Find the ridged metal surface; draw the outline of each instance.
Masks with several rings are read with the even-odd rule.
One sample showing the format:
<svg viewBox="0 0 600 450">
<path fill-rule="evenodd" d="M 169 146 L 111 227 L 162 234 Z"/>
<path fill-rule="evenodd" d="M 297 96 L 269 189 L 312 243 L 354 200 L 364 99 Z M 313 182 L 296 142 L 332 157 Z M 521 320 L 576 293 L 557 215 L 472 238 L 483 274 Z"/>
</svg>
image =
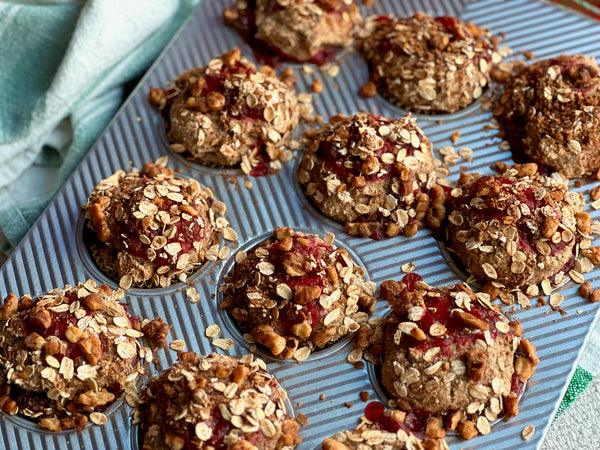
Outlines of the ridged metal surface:
<svg viewBox="0 0 600 450">
<path fill-rule="evenodd" d="M 120 169 L 137 166 L 168 153 L 171 166 L 215 189 L 215 196 L 228 204 L 228 217 L 243 246 L 281 225 L 286 225 L 323 234 L 333 230 L 340 245 L 354 252 L 376 284 L 386 279 L 402 277 L 400 265 L 414 260 L 418 272 L 433 286 L 464 280 L 462 272 L 453 270 L 429 231 L 423 230 L 411 239 L 401 237 L 380 241 L 347 236 L 340 225 L 321 216 L 301 195 L 296 182 L 297 162 L 288 163 L 278 175 L 265 178 L 249 178 L 254 186 L 251 191 L 243 187 L 246 178 L 239 170 L 226 171 L 238 178 L 238 185 L 230 184 L 221 171 L 186 163 L 168 150 L 158 113 L 146 102 L 149 86 L 163 86 L 185 69 L 206 64 L 211 58 L 240 45 L 246 57 L 253 57 L 233 30 L 220 26 L 222 7 L 231 1 L 206 0 L 157 62 L 50 206 L 0 272 L 0 297 L 9 293 L 38 295 L 57 287 L 91 278 L 116 286 L 93 265 L 82 239 L 81 207 L 97 182 Z M 463 442 L 450 435 L 451 448 L 533 449 L 539 446 L 557 408 L 599 308 L 576 295 L 577 286 L 571 282 L 562 287 L 566 317 L 540 306 L 514 313 L 524 326 L 526 336 L 536 345 L 541 362 L 522 399 L 519 417 L 494 425 L 491 434 Z M 367 14 L 391 12 L 406 15 L 419 10 L 435 14 L 453 14 L 507 35 L 505 44 L 517 50 L 532 50 L 539 59 L 569 51 L 600 57 L 599 24 L 568 11 L 535 1 L 517 0 L 509 2 L 494 0 L 471 2 L 435 0 L 421 1 L 377 0 L 375 8 L 363 10 Z M 350 346 L 344 345 L 322 357 L 317 352 L 303 363 L 280 362 L 267 357 L 268 366 L 288 392 L 296 410 L 308 416 L 309 425 L 303 428 L 301 449 L 317 448 L 323 438 L 339 430 L 354 428 L 365 407 L 358 397 L 360 391 L 369 391 L 373 399 L 387 400 L 375 392 L 366 368 L 359 371 L 344 361 Z M 202 301 L 191 305 L 180 284 L 164 289 L 131 289 L 125 297 L 133 313 L 145 317 L 160 316 L 173 325 L 172 338 L 184 339 L 188 349 L 204 354 L 215 350 L 204 336 L 205 327 L 215 322 L 221 325 L 227 338 L 236 332 L 216 307 L 217 283 L 226 264 L 211 263 L 194 278 Z M 0 421 L 0 431 L 5 447 L 22 449 L 107 448 L 127 449 L 135 445 L 128 408 L 121 404 L 103 427 L 89 427 L 83 432 L 44 433 L 21 419 L 10 418 Z M 510 161 L 510 152 L 498 150 L 499 138 L 483 129 L 492 116 L 477 104 L 466 111 L 436 118 L 418 116 L 419 123 L 436 148 L 450 144 L 449 135 L 460 129 L 459 145 L 474 149 L 474 162 L 458 162 L 472 171 L 489 172 L 489 165 L 498 160 Z M 340 56 L 341 72 L 335 80 L 323 75 L 324 91 L 317 99 L 316 111 L 325 117 L 340 112 L 351 114 L 362 109 L 396 117 L 405 113 L 379 98 L 364 99 L 354 95 L 369 76 L 366 65 L 356 53 L 348 52 Z M 308 92 L 314 76 L 296 70 L 299 91 Z M 536 431 L 531 441 L 523 442 L 520 433 L 526 424 L 534 424 Z M 164 368 L 176 358 L 174 352 L 157 352 Z M 245 354 L 248 348 L 237 341 L 231 355 Z M 452 168 L 452 179 L 456 179 L 459 165 Z M 353 402 L 354 408 L 345 408 L 344 402 Z M 377 313 L 386 311 L 381 301 Z M 596 271 L 586 277 L 593 281 Z M 326 401 L 318 400 L 325 393 Z"/>
</svg>

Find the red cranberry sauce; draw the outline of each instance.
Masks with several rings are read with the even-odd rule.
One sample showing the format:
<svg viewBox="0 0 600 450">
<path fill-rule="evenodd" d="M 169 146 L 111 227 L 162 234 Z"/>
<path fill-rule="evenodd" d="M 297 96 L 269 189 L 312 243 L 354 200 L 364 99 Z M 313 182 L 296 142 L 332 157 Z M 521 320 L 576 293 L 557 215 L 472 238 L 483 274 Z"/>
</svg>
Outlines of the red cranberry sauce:
<svg viewBox="0 0 600 450">
<path fill-rule="evenodd" d="M 550 205 L 548 195 L 540 200 L 536 200 L 533 188 L 529 187 L 524 188 L 520 187 L 516 194 L 514 193 L 515 187 L 515 182 L 503 176 L 482 176 L 464 191 L 462 196 L 454 200 L 456 207 L 460 208 L 461 205 L 469 205 L 471 200 L 477 196 L 485 199 L 486 208 L 469 207 L 468 213 L 471 223 L 476 223 L 486 221 L 497 220 L 501 222 L 508 217 L 508 207 L 515 205 L 526 205 L 529 209 L 530 215 L 522 215 L 520 220 L 515 221 L 514 225 L 519 232 L 518 249 L 528 252 L 536 251 L 534 235 L 526 222 L 533 217 L 536 210 Z M 500 192 L 483 195 L 478 194 L 483 185 L 487 184 L 494 179 L 494 184 L 500 183 Z M 572 240 L 568 242 L 560 241 L 556 243 L 551 240 L 546 241 L 550 248 L 552 256 L 562 251 Z M 559 221 L 562 216 L 560 210 L 554 205 L 552 208 Z"/>
<path fill-rule="evenodd" d="M 415 322 L 427 335 L 427 340 L 418 341 L 407 335 L 403 335 L 400 343 L 400 347 L 423 352 L 435 347 L 441 348 L 440 355 L 447 357 L 453 356 L 458 352 L 465 351 L 473 346 L 476 339 L 486 340 L 483 331 L 475 331 L 465 326 L 463 322 L 451 312 L 458 307 L 453 298 L 443 291 L 433 288 L 424 298 L 426 309 L 421 319 Z M 471 302 L 471 308 L 467 312 L 489 324 L 490 337 L 494 339 L 499 336 L 513 337 L 514 329 L 511 325 L 509 333 L 500 333 L 493 324 L 500 320 L 500 314 L 482 306 L 477 302 Z M 416 274 L 410 273 L 403 278 L 407 291 L 412 292 L 417 288 L 416 283 L 421 277 Z M 429 335 L 429 330 L 431 326 L 438 323 L 444 325 L 447 331 L 444 335 L 437 337 Z M 399 322 L 408 321 L 407 317 L 400 316 Z"/>
<path fill-rule="evenodd" d="M 242 39 L 252 48 L 256 61 L 261 64 L 267 64 L 276 69 L 288 62 L 305 62 L 314 64 L 319 66 L 327 62 L 333 61 L 338 53 L 342 50 L 342 47 L 332 46 L 327 46 L 314 55 L 306 61 L 301 61 L 294 57 L 281 51 L 280 49 L 254 37 L 257 32 L 255 20 L 255 0 L 248 0 L 246 9 L 238 10 L 239 19 L 236 22 L 235 27 Z M 321 5 L 321 0 L 314 1 L 330 14 L 340 14 L 350 7 L 341 1 L 339 6 L 332 10 L 328 10 Z M 284 8 L 276 2 L 272 1 L 267 7 L 274 12 Z"/>
<path fill-rule="evenodd" d="M 114 222 L 115 231 L 110 235 L 114 236 L 112 245 L 119 250 L 127 252 L 142 259 L 150 261 L 148 254 L 152 244 L 144 244 L 139 238 L 143 233 L 152 242 L 156 236 L 163 236 L 163 228 L 162 224 L 155 230 L 147 226 L 144 219 L 137 220 L 131 217 L 131 222 L 118 221 Z M 175 227 L 176 231 L 172 236 L 166 240 L 166 244 L 179 243 L 182 250 L 175 256 L 168 254 L 163 247 L 155 251 L 157 256 L 151 261 L 158 266 L 171 266 L 175 264 L 178 256 L 184 253 L 190 254 L 195 252 L 194 243 L 205 239 L 207 231 L 205 222 L 203 227 L 198 222 L 195 217 L 188 221 L 183 219 L 167 227 Z M 179 205 L 177 203 L 165 197 L 155 199 L 159 211 L 170 213 L 171 209 Z M 123 209 L 131 211 L 136 203 L 129 199 L 121 201 Z M 145 186 L 151 183 L 149 179 L 144 179 Z M 108 211 L 108 214 L 114 215 L 114 211 Z M 195 207 L 197 203 L 189 205 Z"/>
</svg>

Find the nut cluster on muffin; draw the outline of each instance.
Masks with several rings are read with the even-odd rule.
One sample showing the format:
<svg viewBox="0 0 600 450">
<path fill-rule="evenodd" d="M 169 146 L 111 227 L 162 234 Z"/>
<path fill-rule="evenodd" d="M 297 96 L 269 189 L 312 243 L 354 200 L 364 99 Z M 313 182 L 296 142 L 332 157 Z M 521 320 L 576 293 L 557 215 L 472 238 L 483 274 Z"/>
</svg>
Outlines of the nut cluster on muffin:
<svg viewBox="0 0 600 450">
<path fill-rule="evenodd" d="M 298 422 L 289 416 L 284 402 L 287 396 L 274 377 L 267 372 L 265 363 L 249 354 L 239 359 L 228 356 L 213 354 L 203 357 L 191 352 L 178 353 L 178 361 L 160 375 L 152 378 L 141 393 L 139 405 L 134 412 L 134 423 L 141 423 L 143 450 L 183 448 L 190 449 L 229 449 L 233 450 L 256 449 L 268 450 L 275 449 L 294 449 L 301 441 Z"/>
<path fill-rule="evenodd" d="M 363 269 L 349 256 L 348 252 L 334 245 L 334 236 L 329 234 L 322 238 L 317 235 L 303 233 L 287 228 L 276 228 L 273 237 L 247 252 L 239 252 L 236 256 L 237 265 L 222 285 L 223 299 L 219 307 L 228 310 L 241 329 L 260 345 L 267 347 L 272 355 L 281 358 L 306 359 L 314 349 L 319 349 L 358 329 L 360 323 L 365 322 L 374 309 L 374 283 L 367 281 Z"/>
<path fill-rule="evenodd" d="M 223 216 L 227 209 L 223 203 L 212 198 L 212 191 L 199 185 L 196 180 L 176 177 L 173 170 L 166 167 L 167 157 L 162 157 L 154 163 L 147 163 L 140 172 L 121 170 L 100 182 L 94 189 L 84 208 L 89 227 L 96 235 L 99 242 L 91 245 L 92 255 L 101 269 L 110 276 L 118 280 L 121 287 L 127 289 L 132 286 L 147 287 L 167 287 L 175 280 L 185 281 L 188 275 L 205 261 L 227 258 L 229 247 L 219 249 L 220 231 L 227 238 L 235 240 L 236 234 L 228 226 L 228 222 Z"/>
<path fill-rule="evenodd" d="M 359 42 L 358 48 L 370 65 L 371 79 L 380 94 L 397 106 L 419 113 L 452 113 L 468 106 L 480 97 L 490 82 L 492 65 L 501 62 L 501 55 L 496 51 L 497 39 L 493 38 L 489 30 L 450 16 L 433 17 L 423 13 L 417 13 L 409 18 L 391 18 L 383 15 L 370 22 L 368 30 Z"/>
<path fill-rule="evenodd" d="M 575 55 L 563 55 L 538 61 L 528 66 L 524 64 L 513 64 L 513 74 L 509 72 L 500 73 L 504 79 L 503 92 L 495 102 L 493 113 L 501 129 L 501 134 L 509 144 L 513 153 L 560 173 L 569 178 L 579 177 L 597 172 L 600 167 L 600 115 L 598 111 L 600 100 L 600 71 L 594 58 L 577 54 Z"/>
<path fill-rule="evenodd" d="M 339 222 L 344 223 L 350 234 L 380 239 L 385 236 L 395 236 L 401 233 L 410 236 L 414 235 L 425 221 L 439 224 L 444 215 L 445 192 L 440 186 L 436 186 L 437 177 L 432 152 L 432 145 L 412 117 L 408 115 L 398 119 L 391 119 L 371 113 L 360 112 L 352 116 L 337 115 L 330 118 L 330 122 L 322 127 L 305 133 L 307 145 L 299 173 L 299 181 L 302 185 L 305 193 L 324 214 Z"/>
<path fill-rule="evenodd" d="M 259 68 L 240 54 L 237 48 L 210 61 L 205 67 L 189 70 L 175 79 L 168 89 L 151 88 L 150 101 L 164 111 L 167 120 L 168 138 L 172 150 L 178 153 L 187 152 L 192 160 L 208 166 L 229 167 L 241 167 L 243 171 L 257 176 L 277 172 L 281 167 L 281 162 L 291 159 L 291 152 L 287 149 L 292 133 L 298 122 L 300 108 L 295 90 L 278 78 L 272 68 L 266 65 Z"/>
<path fill-rule="evenodd" d="M 236 0 L 232 8 L 224 9 L 224 20 L 226 24 L 234 26 L 246 40 L 257 40 L 273 52 L 287 60 L 320 64 L 333 58 L 338 51 L 351 45 L 354 36 L 363 21 L 356 0 Z"/>
<path fill-rule="evenodd" d="M 107 286 L 89 280 L 76 286 L 54 289 L 34 299 L 27 295 L 18 299 L 16 295 L 9 293 L 0 309 L 0 325 L 2 332 L 0 343 L 0 374 L 3 382 L 0 399 L 3 411 L 9 414 L 19 414 L 38 422 L 40 427 L 50 431 L 59 431 L 72 428 L 81 429 L 90 421 L 100 426 L 108 420 L 104 412 L 123 392 L 127 400 L 135 394 L 137 378 L 145 371 L 144 365 L 152 360 L 152 351 L 138 341 L 144 334 L 139 318 L 130 316 L 120 300 L 123 296 L 123 290 L 113 291 Z"/>
<path fill-rule="evenodd" d="M 579 241 L 584 237 L 589 237 L 591 220 L 589 214 L 583 211 L 584 201 L 581 193 L 569 191 L 568 186 L 551 177 L 539 175 L 535 162 L 516 166 L 497 165 L 503 171 L 498 175 L 475 175 L 463 174 L 450 196 L 447 205 L 448 213 L 447 236 L 449 249 L 457 255 L 471 274 L 481 281 L 490 283 L 497 288 L 529 290 L 531 286 L 542 285 L 548 295 L 551 281 L 559 284 L 572 267 L 573 260 L 579 253 Z M 533 286 L 531 292 L 534 296 L 538 291 Z"/>
<path fill-rule="evenodd" d="M 412 413 L 426 421 L 425 434 L 432 438 L 444 438 L 447 430 L 456 430 L 466 439 L 490 432 L 490 422 L 501 417 L 507 419 L 518 414 L 519 394 L 524 390 L 524 383 L 530 379 L 538 362 L 535 347 L 522 336 L 522 328 L 518 322 L 510 322 L 490 300 L 489 294 L 475 293 L 467 286 L 462 284 L 433 288 L 424 283 L 419 275 L 410 273 L 399 282 L 391 280 L 384 281 L 381 286 L 381 295 L 392 306 L 392 313 L 386 321 L 382 375 L 383 386 L 400 409 Z"/>
<path fill-rule="evenodd" d="M 407 414 L 403 411 L 390 409 L 386 410 L 384 405 L 379 402 L 375 401 L 368 404 L 365 409 L 365 415 L 361 417 L 359 425 L 353 430 L 345 430 L 337 433 L 330 438 L 325 438 L 322 444 L 322 450 L 425 450 L 447 450 L 448 446 L 444 439 L 433 439 L 427 436 L 421 437 L 414 433 L 411 425 L 406 420 Z"/>
</svg>

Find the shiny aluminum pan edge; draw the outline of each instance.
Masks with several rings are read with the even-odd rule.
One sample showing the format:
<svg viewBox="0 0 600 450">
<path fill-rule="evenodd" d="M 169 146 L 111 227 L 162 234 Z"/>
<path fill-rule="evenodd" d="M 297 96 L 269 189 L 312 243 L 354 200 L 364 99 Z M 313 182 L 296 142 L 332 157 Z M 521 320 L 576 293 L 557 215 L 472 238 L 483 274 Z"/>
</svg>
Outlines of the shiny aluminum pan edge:
<svg viewBox="0 0 600 450">
<path fill-rule="evenodd" d="M 149 86 L 162 86 L 186 69 L 206 64 L 211 58 L 240 45 L 244 55 L 252 59 L 251 53 L 234 31 L 221 25 L 221 10 L 233 0 L 204 0 L 180 33 L 147 74 L 121 111 L 1 270 L 0 297 L 8 293 L 40 295 L 50 289 L 90 278 L 116 286 L 94 267 L 81 236 L 82 222 L 81 207 L 98 181 L 131 164 L 139 168 L 146 162 L 168 153 L 171 166 L 213 188 L 215 197 L 227 203 L 230 225 L 239 232 L 239 246 L 244 246 L 278 226 L 286 225 L 320 234 L 333 231 L 340 246 L 349 249 L 365 268 L 369 278 L 378 284 L 386 279 L 402 277 L 400 265 L 414 261 L 425 280 L 433 286 L 465 280 L 463 273 L 454 271 L 430 232 L 424 229 L 411 239 L 399 237 L 382 241 L 346 236 L 342 227 L 313 210 L 297 189 L 296 162 L 287 163 L 277 176 L 250 178 L 235 170 L 226 171 L 203 168 L 176 157 L 166 145 L 159 115 L 147 102 Z M 522 399 L 520 416 L 493 426 L 491 434 L 465 442 L 449 436 L 451 449 L 468 448 L 538 448 L 557 408 L 596 317 L 598 308 L 576 295 L 577 286 L 571 282 L 562 287 L 566 317 L 542 307 L 518 311 L 513 315 L 522 322 L 526 335 L 538 349 L 540 363 Z M 407 15 L 419 10 L 438 15 L 449 13 L 507 35 L 506 44 L 516 50 L 532 50 L 539 59 L 569 51 L 600 57 L 599 24 L 557 7 L 531 0 L 462 2 L 378 0 L 374 8 L 363 8 L 364 15 L 390 13 Z M 371 384 L 367 368 L 357 370 L 345 361 L 350 345 L 342 343 L 323 357 L 316 355 L 301 363 L 267 360 L 269 368 L 288 392 L 296 413 L 306 414 L 310 424 L 303 428 L 301 450 L 317 448 L 323 438 L 341 430 L 354 428 L 366 405 L 358 398 L 359 391 L 368 391 L 373 399 L 385 400 L 383 394 Z M 216 307 L 217 283 L 228 263 L 210 263 L 201 273 L 193 276 L 202 301 L 194 305 L 185 297 L 186 284 L 163 289 L 131 290 L 125 295 L 132 313 L 145 317 L 160 316 L 173 325 L 171 339 L 184 339 L 188 349 L 203 354 L 216 350 L 204 335 L 204 328 L 216 322 L 223 330 L 223 337 L 231 337 L 227 320 Z M 136 441 L 126 406 L 122 405 L 109 415 L 109 421 L 104 427 L 88 427 L 83 432 L 45 433 L 12 418 L 0 421 L 0 431 L 5 448 L 61 449 L 66 448 L 130 448 Z M 500 150 L 493 131 L 483 131 L 491 116 L 478 103 L 464 111 L 440 117 L 417 116 L 419 124 L 437 149 L 450 143 L 449 136 L 458 129 L 462 132 L 457 146 L 474 149 L 474 162 L 459 161 L 452 169 L 451 180 L 457 177 L 460 165 L 472 171 L 490 172 L 489 165 L 498 160 L 510 162 L 510 152 Z M 368 77 L 367 66 L 356 53 L 346 52 L 339 57 L 341 72 L 334 80 L 317 72 L 311 76 L 297 69 L 299 91 L 308 92 L 314 77 L 323 78 L 324 92 L 316 98 L 316 112 L 326 117 L 339 112 L 351 114 L 362 109 L 394 117 L 405 113 L 379 98 L 363 99 L 355 94 Z M 163 368 L 175 361 L 175 352 L 157 352 Z M 521 430 L 531 423 L 537 430 L 530 441 L 522 441 Z M 238 356 L 249 351 L 237 338 L 235 347 L 227 353 Z M 222 176 L 225 172 L 238 178 L 235 186 Z M 244 188 L 245 179 L 253 182 L 252 190 Z M 377 314 L 385 313 L 385 306 L 380 301 Z M 586 275 L 593 283 L 598 270 Z M 596 220 L 600 213 L 590 211 Z"/>
</svg>

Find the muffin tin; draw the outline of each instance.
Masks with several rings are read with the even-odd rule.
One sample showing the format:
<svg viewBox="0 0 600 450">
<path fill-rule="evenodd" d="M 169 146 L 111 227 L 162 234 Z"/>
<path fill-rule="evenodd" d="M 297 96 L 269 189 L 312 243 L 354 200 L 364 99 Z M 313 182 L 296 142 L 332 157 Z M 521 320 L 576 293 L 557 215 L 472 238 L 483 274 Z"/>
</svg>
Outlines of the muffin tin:
<svg viewBox="0 0 600 450">
<path fill-rule="evenodd" d="M 146 101 L 150 86 L 163 86 L 186 69 L 206 64 L 210 59 L 238 45 L 250 60 L 253 54 L 234 31 L 221 23 L 222 7 L 230 6 L 231 0 L 205 0 L 152 68 L 0 272 L 0 298 L 10 293 L 40 295 L 51 289 L 91 278 L 117 288 L 94 264 L 84 243 L 82 206 L 96 183 L 120 169 L 141 168 L 145 162 L 168 154 L 170 166 L 214 189 L 215 197 L 227 204 L 229 221 L 239 236 L 239 249 L 254 245 L 279 225 L 320 234 L 335 232 L 337 245 L 347 249 L 366 270 L 367 278 L 379 284 L 385 279 L 401 279 L 403 263 L 416 262 L 416 271 L 430 284 L 436 286 L 465 281 L 465 273 L 453 263 L 429 230 L 420 230 L 414 238 L 396 237 L 380 241 L 348 236 L 341 225 L 326 218 L 303 197 L 297 181 L 298 158 L 286 164 L 277 175 L 260 178 L 247 177 L 239 170 L 209 169 L 186 161 L 168 149 L 160 114 Z M 527 336 L 537 348 L 540 363 L 521 400 L 521 413 L 515 418 L 494 424 L 491 434 L 465 442 L 452 435 L 447 438 L 451 448 L 538 448 L 551 422 L 597 315 L 598 307 L 577 295 L 577 285 L 570 281 L 562 287 L 564 316 L 546 306 L 523 310 L 517 307 L 512 317 L 520 319 Z M 539 59 L 566 52 L 600 56 L 600 44 L 597 40 L 600 24 L 566 10 L 531 0 L 514 0 L 508 9 L 502 0 L 468 1 L 417 1 L 377 0 L 374 7 L 361 7 L 364 15 L 390 13 L 409 15 L 419 10 L 436 15 L 451 14 L 506 34 L 506 45 L 516 50 L 531 50 Z M 310 423 L 301 429 L 301 450 L 319 448 L 322 439 L 344 429 L 354 429 L 367 404 L 358 399 L 360 390 L 369 392 L 372 400 L 388 400 L 374 378 L 377 373 L 368 365 L 360 370 L 345 361 L 351 345 L 348 339 L 312 355 L 302 363 L 265 358 L 269 368 L 289 394 L 294 412 L 306 415 Z M 233 337 L 235 346 L 226 353 L 239 356 L 250 351 L 233 324 L 217 307 L 219 282 L 231 267 L 235 252 L 233 248 L 229 260 L 208 263 L 191 277 L 201 301 L 192 304 L 185 293 L 189 286 L 179 283 L 161 289 L 130 289 L 125 295 L 131 313 L 150 318 L 160 316 L 173 326 L 170 339 L 184 339 L 187 349 L 203 354 L 219 350 L 205 337 L 204 328 L 216 322 L 223 330 L 221 337 Z M 58 449 L 63 448 L 137 448 L 137 427 L 132 426 L 127 405 L 118 402 L 110 411 L 109 422 L 104 427 L 89 426 L 82 432 L 47 433 L 18 417 L 5 417 L 0 423 L 1 440 L 6 448 Z M 511 162 L 510 152 L 500 150 L 495 130 L 485 131 L 492 114 L 482 109 L 480 99 L 468 109 L 452 114 L 433 116 L 416 115 L 419 124 L 433 144 L 437 157 L 440 146 L 451 145 L 450 135 L 458 130 L 462 133 L 455 147 L 467 147 L 474 150 L 472 163 L 461 159 L 451 169 L 450 179 L 456 179 L 462 165 L 470 171 L 491 172 L 489 166 L 497 160 Z M 393 117 L 406 113 L 378 97 L 367 100 L 356 95 L 361 85 L 368 80 L 368 67 L 358 54 L 347 50 L 337 58 L 342 69 L 335 79 L 317 71 L 307 75 L 299 65 L 294 65 L 298 91 L 308 93 L 315 77 L 323 78 L 323 93 L 314 96 L 316 113 L 324 116 L 366 110 Z M 177 358 L 174 351 L 158 350 L 161 367 L 167 367 Z M 536 430 L 530 441 L 522 441 L 521 430 L 530 423 Z M 386 314 L 385 301 L 378 301 L 376 315 Z M 585 277 L 596 286 L 597 269 Z M 588 205 L 587 209 L 597 221 L 600 215 Z M 589 182 L 576 190 L 589 189 Z M 252 183 L 252 189 L 245 187 L 246 180 Z"/>
</svg>

